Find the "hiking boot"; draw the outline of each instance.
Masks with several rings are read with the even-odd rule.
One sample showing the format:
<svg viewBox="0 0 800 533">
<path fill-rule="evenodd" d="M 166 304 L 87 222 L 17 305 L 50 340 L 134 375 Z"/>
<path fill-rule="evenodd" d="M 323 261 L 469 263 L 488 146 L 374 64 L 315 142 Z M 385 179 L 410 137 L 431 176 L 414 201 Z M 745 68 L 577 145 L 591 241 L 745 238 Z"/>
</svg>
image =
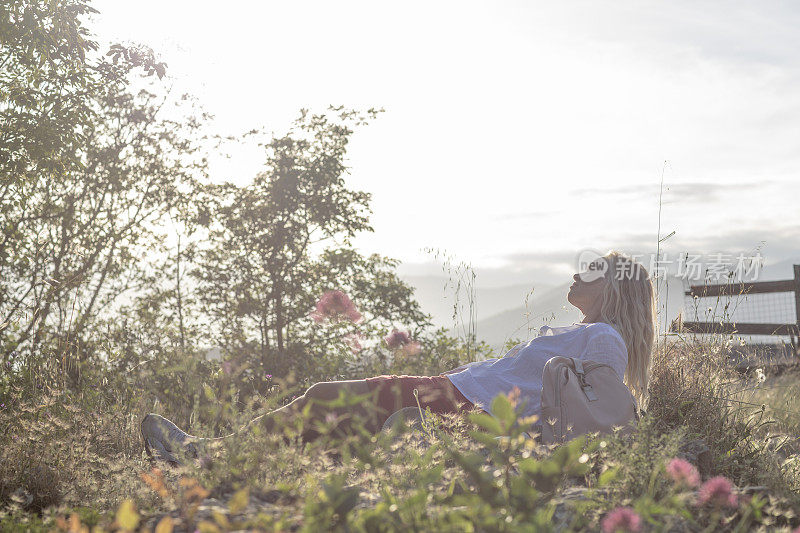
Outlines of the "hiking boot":
<svg viewBox="0 0 800 533">
<path fill-rule="evenodd" d="M 141 431 L 146 452 L 151 459 L 167 461 L 170 465 L 178 465 L 183 464 L 178 457 L 185 456 L 193 458 L 198 458 L 197 443 L 208 440 L 187 434 L 172 422 L 161 415 L 150 413 L 144 417 L 141 423 Z"/>
</svg>

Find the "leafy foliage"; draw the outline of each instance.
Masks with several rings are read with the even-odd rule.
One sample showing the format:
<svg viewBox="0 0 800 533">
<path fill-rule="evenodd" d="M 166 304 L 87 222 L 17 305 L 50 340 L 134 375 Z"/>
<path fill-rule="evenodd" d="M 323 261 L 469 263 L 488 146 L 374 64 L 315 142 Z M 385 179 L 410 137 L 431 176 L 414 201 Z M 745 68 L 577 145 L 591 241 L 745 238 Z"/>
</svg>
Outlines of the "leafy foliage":
<svg viewBox="0 0 800 533">
<path fill-rule="evenodd" d="M 0 525 L 3 531 L 263 530 L 268 531 L 521 531 L 627 529 L 739 531 L 798 527 L 799 450 L 789 435 L 772 434 L 773 411 L 745 399 L 717 347 L 683 342 L 658 348 L 649 411 L 632 436 L 585 435 L 559 447 L 546 447 L 530 437 L 535 419 L 521 419 L 513 395 L 494 398 L 490 415 L 476 410 L 467 417 L 421 413 L 422 430 L 373 435 L 354 419 L 351 433 L 339 432 L 339 415 L 365 399 L 343 396 L 328 403 L 333 415 L 308 427 L 309 408 L 273 433 L 254 423 L 237 438 L 218 441 L 187 466 L 159 470 L 143 458 L 138 424 L 147 411 L 160 411 L 198 435 L 219 435 L 241 427 L 266 410 L 288 402 L 310 382 L 390 373 L 434 375 L 490 354 L 468 326 L 465 340 L 434 330 L 396 271 L 398 261 L 377 255 L 363 256 L 351 247 L 352 237 L 369 228 L 369 194 L 347 187 L 345 153 L 353 131 L 379 114 L 333 107 L 318 115 L 303 109 L 290 131 L 265 141 L 265 169 L 244 185 L 214 185 L 206 178 L 207 117 L 188 96 L 173 97 L 162 85 L 167 66 L 147 47 L 114 45 L 103 55 L 82 20 L 95 11 L 83 0 L 8 1 L 0 6 Z M 349 296 L 347 320 L 313 321 L 320 296 L 333 289 Z M 782 429 L 799 427 L 798 414 L 785 409 L 778 420 Z M 321 436 L 311 443 L 300 438 L 310 428 Z M 207 358 L 210 344 L 221 352 L 218 360 Z M 766 403 L 776 393 L 759 390 Z"/>
</svg>

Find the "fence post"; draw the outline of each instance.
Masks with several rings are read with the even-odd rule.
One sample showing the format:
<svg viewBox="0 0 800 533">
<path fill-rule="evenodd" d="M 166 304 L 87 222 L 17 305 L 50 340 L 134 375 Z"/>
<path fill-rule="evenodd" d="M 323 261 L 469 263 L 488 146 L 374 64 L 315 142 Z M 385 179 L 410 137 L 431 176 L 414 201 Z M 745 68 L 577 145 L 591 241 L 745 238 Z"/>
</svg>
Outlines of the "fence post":
<svg viewBox="0 0 800 533">
<path fill-rule="evenodd" d="M 794 294 L 795 298 L 796 320 L 797 327 L 796 336 L 790 338 L 793 340 L 794 355 L 797 356 L 800 352 L 800 264 L 793 265 L 794 275 Z"/>
</svg>

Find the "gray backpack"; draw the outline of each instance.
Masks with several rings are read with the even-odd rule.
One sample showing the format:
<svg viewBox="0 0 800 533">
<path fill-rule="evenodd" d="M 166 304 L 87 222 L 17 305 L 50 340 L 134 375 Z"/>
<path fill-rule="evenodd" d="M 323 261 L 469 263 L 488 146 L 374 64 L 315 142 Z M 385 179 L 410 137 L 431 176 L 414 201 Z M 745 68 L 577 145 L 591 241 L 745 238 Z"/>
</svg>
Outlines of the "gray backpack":
<svg viewBox="0 0 800 533">
<path fill-rule="evenodd" d="M 631 432 L 638 417 L 635 399 L 628 388 L 609 365 L 596 362 L 557 356 L 548 360 L 543 370 L 541 401 L 541 435 L 543 443 L 561 443 L 590 432 L 612 434 L 617 427 L 621 433 Z"/>
</svg>

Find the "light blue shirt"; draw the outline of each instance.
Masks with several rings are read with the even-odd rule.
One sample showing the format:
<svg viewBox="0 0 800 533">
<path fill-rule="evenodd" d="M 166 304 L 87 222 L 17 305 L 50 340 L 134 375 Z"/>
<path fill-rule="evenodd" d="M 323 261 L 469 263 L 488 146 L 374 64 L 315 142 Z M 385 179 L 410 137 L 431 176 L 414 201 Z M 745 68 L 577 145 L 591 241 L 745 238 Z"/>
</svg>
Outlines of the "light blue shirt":
<svg viewBox="0 0 800 533">
<path fill-rule="evenodd" d="M 466 398 L 479 407 L 490 413 L 493 398 L 500 393 L 509 394 L 516 385 L 521 391 L 519 402 L 526 402 L 521 416 L 540 415 L 542 377 L 545 364 L 550 358 L 557 356 L 571 357 L 608 364 L 623 379 L 627 363 L 628 354 L 623 338 L 613 326 L 602 322 L 592 323 L 574 323 L 568 326 L 557 327 L 541 326 L 538 337 L 515 346 L 501 358 L 492 358 L 467 364 L 452 371 L 446 375 Z"/>
</svg>

